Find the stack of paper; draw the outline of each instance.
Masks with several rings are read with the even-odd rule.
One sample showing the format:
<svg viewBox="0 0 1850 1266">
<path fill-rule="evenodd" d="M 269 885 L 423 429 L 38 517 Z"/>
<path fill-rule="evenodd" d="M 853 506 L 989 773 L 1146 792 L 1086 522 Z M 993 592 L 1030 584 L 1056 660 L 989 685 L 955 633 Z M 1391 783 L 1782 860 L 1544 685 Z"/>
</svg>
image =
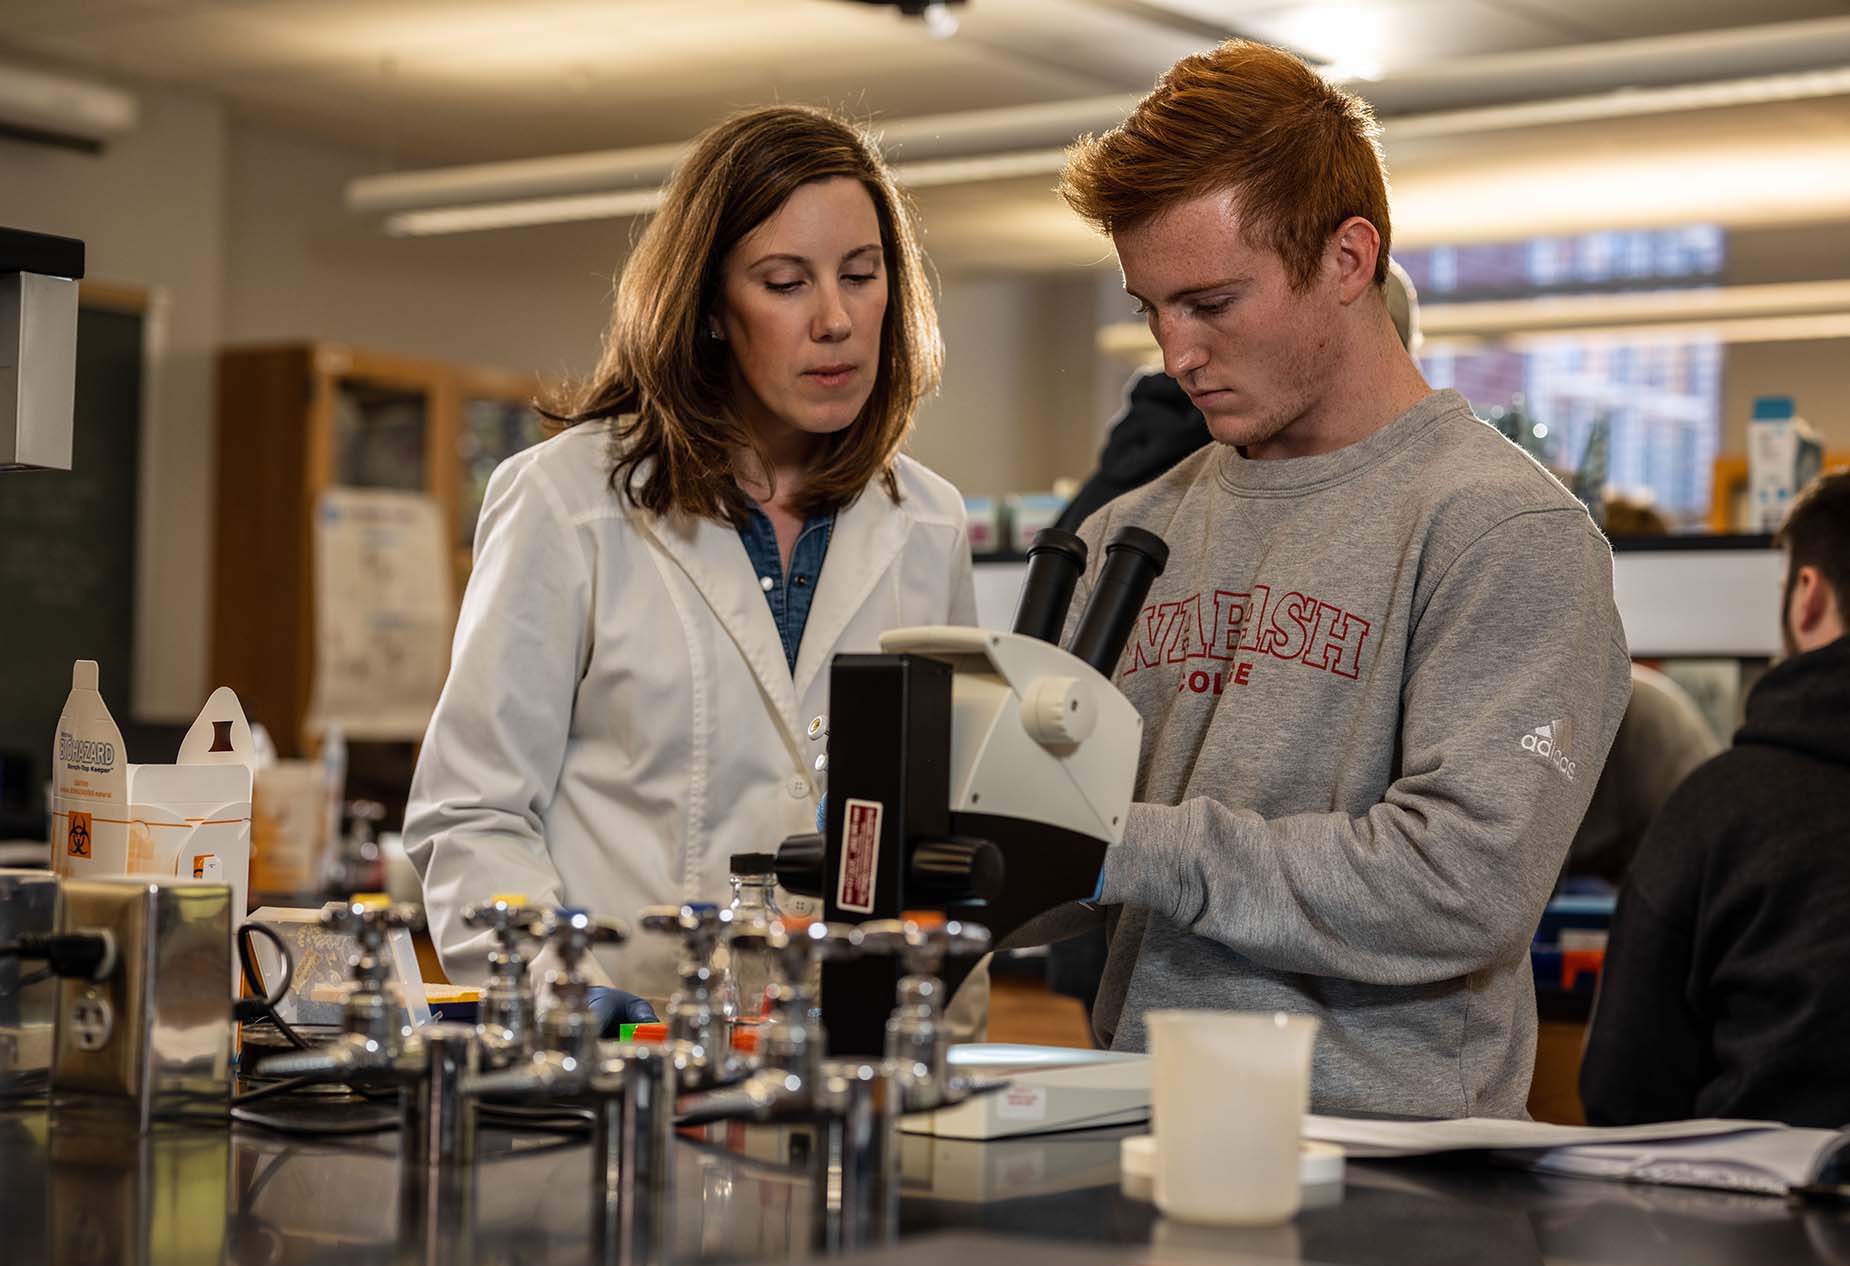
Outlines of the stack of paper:
<svg viewBox="0 0 1850 1266">
<path fill-rule="evenodd" d="M 1547 1172 L 1622 1181 L 1715 1188 L 1778 1195 L 1810 1181 L 1822 1152 L 1843 1137 L 1830 1130 L 1794 1128 L 1761 1121 L 1707 1119 L 1624 1127 L 1573 1127 L 1526 1121 L 1471 1118 L 1432 1122 L 1367 1120 L 1310 1115 L 1305 1118 L 1304 1138 L 1341 1144 L 1353 1159 L 1404 1157 L 1462 1150 L 1488 1150 L 1513 1163 Z"/>
</svg>

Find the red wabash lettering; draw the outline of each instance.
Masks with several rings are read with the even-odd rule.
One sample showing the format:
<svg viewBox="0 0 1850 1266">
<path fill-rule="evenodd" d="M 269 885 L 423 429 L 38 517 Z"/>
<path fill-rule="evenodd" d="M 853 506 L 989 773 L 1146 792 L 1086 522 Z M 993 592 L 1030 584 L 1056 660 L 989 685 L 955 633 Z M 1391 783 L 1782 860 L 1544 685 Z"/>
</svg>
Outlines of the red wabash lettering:
<svg viewBox="0 0 1850 1266">
<path fill-rule="evenodd" d="M 1351 679 L 1358 678 L 1361 648 L 1370 630 L 1370 622 L 1358 616 L 1346 613 L 1328 603 L 1320 603 L 1315 626 L 1302 658 L 1305 663 Z"/>
</svg>

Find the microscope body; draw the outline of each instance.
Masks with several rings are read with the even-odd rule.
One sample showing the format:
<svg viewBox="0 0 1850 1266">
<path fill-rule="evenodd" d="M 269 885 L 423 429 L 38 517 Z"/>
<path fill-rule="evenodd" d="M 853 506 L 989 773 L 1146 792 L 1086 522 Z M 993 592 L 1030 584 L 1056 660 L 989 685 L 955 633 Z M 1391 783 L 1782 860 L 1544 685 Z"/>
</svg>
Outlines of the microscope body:
<svg viewBox="0 0 1850 1266">
<path fill-rule="evenodd" d="M 985 926 L 1000 946 L 1040 915 L 1093 894 L 1109 846 L 1119 841 L 1132 797 L 1143 728 L 1140 714 L 1110 682 L 1151 585 L 1167 563 L 1167 546 L 1155 535 L 1130 526 L 1114 535 L 1068 647 L 1060 648 L 1068 608 L 1089 551 L 1078 537 L 1051 529 L 1037 536 L 1013 632 L 938 626 L 896 630 L 883 635 L 881 655 L 837 655 L 831 665 L 827 819 L 824 834 L 786 839 L 778 854 L 778 877 L 791 891 L 822 898 L 824 920 L 859 924 L 931 909 Z M 821 1006 L 832 1055 L 874 1055 L 884 1047 L 883 1011 L 903 972 L 890 954 L 824 965 Z M 944 968 L 947 991 L 954 990 L 973 965 L 967 960 Z"/>
<path fill-rule="evenodd" d="M 1132 791 L 1143 724 L 1133 705 L 1098 671 L 1057 646 L 1026 635 L 956 627 L 901 629 L 883 636 L 884 655 L 838 655 L 832 667 L 829 806 L 821 872 L 824 920 L 853 923 L 898 918 L 911 911 L 933 909 L 980 922 L 1000 941 L 1052 907 L 1091 896 L 1108 847 L 1120 838 Z M 885 1013 L 901 974 L 891 957 L 865 956 L 823 967 L 822 1016 L 832 1053 L 872 1055 L 883 1049 Z M 966 959 L 945 966 L 945 983 L 953 991 L 974 964 Z"/>
</svg>

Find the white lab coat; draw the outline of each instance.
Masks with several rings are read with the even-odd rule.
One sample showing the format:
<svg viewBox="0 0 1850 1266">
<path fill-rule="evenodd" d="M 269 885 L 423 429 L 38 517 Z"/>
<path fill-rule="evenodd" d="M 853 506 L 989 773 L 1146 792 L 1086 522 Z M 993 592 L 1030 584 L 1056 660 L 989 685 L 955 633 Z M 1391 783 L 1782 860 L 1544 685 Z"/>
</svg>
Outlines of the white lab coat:
<svg viewBox="0 0 1850 1266">
<path fill-rule="evenodd" d="M 772 850 L 789 834 L 813 830 L 823 779 L 813 768 L 822 745 L 805 734 L 811 718 L 828 713 L 829 661 L 838 652 L 876 651 L 881 632 L 896 627 L 977 621 L 963 502 L 951 485 L 908 457 L 898 463 L 899 505 L 876 483 L 837 517 L 792 676 L 761 584 L 735 528 L 722 522 L 656 516 L 627 504 L 609 486 L 608 424 L 584 424 L 506 460 L 490 478 L 445 685 L 419 758 L 404 825 L 407 850 L 422 877 L 430 932 L 451 981 L 474 984 L 485 978 L 489 937 L 462 924 L 463 908 L 499 893 L 521 893 L 534 903 L 582 906 L 633 925 L 640 907 L 663 902 L 726 901 L 729 854 Z M 675 949 L 664 937 L 637 931 L 627 946 L 599 950 L 594 976 L 647 997 L 662 998 L 674 989 Z"/>
</svg>

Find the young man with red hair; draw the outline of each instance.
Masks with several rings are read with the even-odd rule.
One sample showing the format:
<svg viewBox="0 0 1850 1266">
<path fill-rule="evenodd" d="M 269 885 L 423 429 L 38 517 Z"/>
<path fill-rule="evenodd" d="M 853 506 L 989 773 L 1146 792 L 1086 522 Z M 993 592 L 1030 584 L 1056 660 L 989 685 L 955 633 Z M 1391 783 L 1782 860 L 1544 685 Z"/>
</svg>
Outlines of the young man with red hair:
<svg viewBox="0 0 1850 1266">
<path fill-rule="evenodd" d="M 1390 230 L 1385 177 L 1370 111 L 1282 51 L 1238 40 L 1177 63 L 1120 127 L 1076 146 L 1061 184 L 1069 204 L 1113 239 L 1129 291 L 1163 350 L 1164 365 L 1206 417 L 1215 442 L 1092 516 L 1082 531 L 1095 550 L 1124 524 L 1158 532 L 1172 549 L 1115 678 L 1147 721 L 1135 805 L 1100 879 L 1111 945 L 1094 1020 L 1100 1036 L 1119 1049 L 1142 1049 L 1147 1009 L 1177 1007 L 1299 1012 L 1321 1018 L 1311 1094 L 1316 1111 L 1522 1116 L 1532 1069 L 1536 1018 L 1527 947 L 1628 700 L 1629 661 L 1613 599 L 1610 548 L 1581 506 L 1548 473 L 1475 417 L 1457 392 L 1431 390 L 1398 339 L 1383 298 Z"/>
</svg>

